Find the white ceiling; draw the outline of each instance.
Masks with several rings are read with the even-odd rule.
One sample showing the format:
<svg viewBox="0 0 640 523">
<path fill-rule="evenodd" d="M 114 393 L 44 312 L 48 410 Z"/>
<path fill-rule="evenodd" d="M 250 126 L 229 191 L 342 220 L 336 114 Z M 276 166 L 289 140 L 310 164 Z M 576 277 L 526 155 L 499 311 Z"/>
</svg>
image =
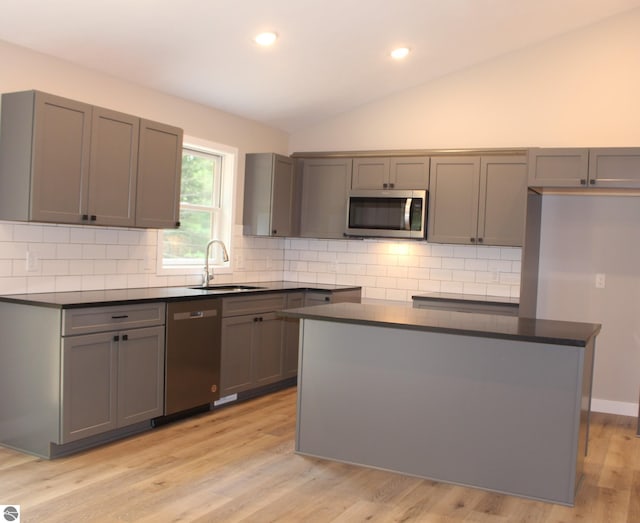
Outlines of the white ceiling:
<svg viewBox="0 0 640 523">
<path fill-rule="evenodd" d="M 503 54 L 517 50 L 639 6 L 639 0 L 61 0 L 1 0 L 0 5 L 0 40 L 23 46 L 180 97 L 234 113 L 291 132 L 372 101 Z M 281 35 L 275 46 L 264 50 L 251 40 L 261 30 L 273 30 Z M 397 45 L 407 45 L 413 51 L 405 62 L 393 62 L 387 53 Z"/>
</svg>

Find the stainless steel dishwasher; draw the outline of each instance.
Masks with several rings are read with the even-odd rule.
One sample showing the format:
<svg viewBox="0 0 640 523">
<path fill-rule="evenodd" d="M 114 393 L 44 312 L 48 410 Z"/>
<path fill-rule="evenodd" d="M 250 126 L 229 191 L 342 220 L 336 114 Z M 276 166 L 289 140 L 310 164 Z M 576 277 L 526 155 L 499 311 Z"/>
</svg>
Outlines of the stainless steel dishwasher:
<svg viewBox="0 0 640 523">
<path fill-rule="evenodd" d="M 164 414 L 169 415 L 211 403 L 219 399 L 220 377 L 221 309 L 221 299 L 201 299 L 168 303 L 166 327 L 165 403 Z"/>
</svg>

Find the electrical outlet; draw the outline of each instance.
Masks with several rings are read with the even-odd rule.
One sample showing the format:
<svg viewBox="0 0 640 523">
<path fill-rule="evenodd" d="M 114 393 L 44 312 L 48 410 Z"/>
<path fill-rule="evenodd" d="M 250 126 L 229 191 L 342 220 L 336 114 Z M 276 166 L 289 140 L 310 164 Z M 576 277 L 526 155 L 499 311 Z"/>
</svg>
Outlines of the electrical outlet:
<svg viewBox="0 0 640 523">
<path fill-rule="evenodd" d="M 603 273 L 597 273 L 595 279 L 595 287 L 601 289 L 605 288 L 605 274 Z"/>
<path fill-rule="evenodd" d="M 38 263 L 39 259 L 36 253 L 27 250 L 26 255 L 26 271 L 29 272 L 34 272 L 38 270 Z"/>
</svg>

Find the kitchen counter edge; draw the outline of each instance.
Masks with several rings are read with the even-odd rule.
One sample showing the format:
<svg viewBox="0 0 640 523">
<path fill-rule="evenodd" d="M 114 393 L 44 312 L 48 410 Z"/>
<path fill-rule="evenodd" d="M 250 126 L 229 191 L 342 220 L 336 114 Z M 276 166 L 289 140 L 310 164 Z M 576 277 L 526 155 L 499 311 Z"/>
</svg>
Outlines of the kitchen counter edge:
<svg viewBox="0 0 640 523">
<path fill-rule="evenodd" d="M 495 314 L 486 314 L 402 307 L 391 305 L 342 303 L 283 310 L 278 314 L 285 317 L 406 329 L 472 336 L 532 342 L 545 344 L 584 347 L 601 331 L 601 324 L 573 322 L 520 317 Z"/>
<path fill-rule="evenodd" d="M 33 293 L 4 295 L 0 296 L 0 302 L 55 308 L 67 309 L 141 303 L 156 301 L 163 301 L 168 302 L 201 299 L 227 298 L 237 296 L 253 296 L 265 293 L 284 292 L 331 292 L 347 290 L 360 290 L 360 286 L 317 284 L 283 281 L 272 281 L 268 282 L 242 282 L 237 285 L 249 285 L 257 288 L 242 291 L 212 292 L 187 286 L 177 286 L 98 290 L 76 291 L 45 293 Z"/>
</svg>

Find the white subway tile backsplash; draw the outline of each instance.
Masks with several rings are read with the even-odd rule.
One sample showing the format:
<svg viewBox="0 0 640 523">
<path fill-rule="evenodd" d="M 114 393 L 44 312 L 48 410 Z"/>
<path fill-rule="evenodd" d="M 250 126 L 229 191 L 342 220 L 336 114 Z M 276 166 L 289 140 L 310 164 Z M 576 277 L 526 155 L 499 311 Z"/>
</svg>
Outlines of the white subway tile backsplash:
<svg viewBox="0 0 640 523">
<path fill-rule="evenodd" d="M 239 256 L 243 262 L 241 269 L 235 268 L 233 273 L 216 274 L 216 282 L 264 281 L 285 279 L 307 283 L 334 283 L 344 285 L 362 285 L 365 296 L 398 301 L 409 301 L 414 293 L 437 291 L 485 294 L 517 297 L 519 293 L 521 252 L 520 248 L 432 244 L 425 242 L 398 241 L 381 239 L 361 240 L 340 240 L 245 237 L 241 235 L 242 226 L 238 226 L 232 242 L 232 257 Z M 199 285 L 200 276 L 191 274 L 168 276 L 156 274 L 157 231 L 4 222 L 0 222 L 0 293 L 45 292 L 85 289 L 117 288 L 171 285 Z M 37 259 L 31 271 L 26 271 L 26 254 L 28 249 Z"/>
</svg>

